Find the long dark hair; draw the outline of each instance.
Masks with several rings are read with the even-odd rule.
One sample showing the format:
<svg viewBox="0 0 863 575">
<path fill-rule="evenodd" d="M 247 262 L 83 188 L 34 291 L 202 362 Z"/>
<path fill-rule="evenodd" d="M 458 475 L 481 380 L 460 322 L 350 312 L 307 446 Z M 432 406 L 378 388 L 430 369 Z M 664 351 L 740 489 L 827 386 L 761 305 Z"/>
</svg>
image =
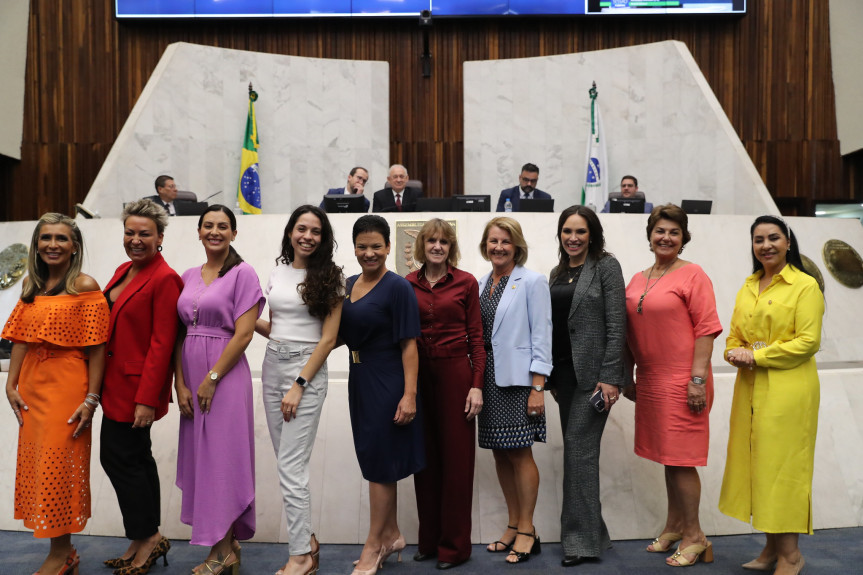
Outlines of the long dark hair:
<svg viewBox="0 0 863 575">
<path fill-rule="evenodd" d="M 52 225 L 61 224 L 65 225 L 70 229 L 71 237 L 74 247 L 70 259 L 70 264 L 63 279 L 51 290 L 46 295 L 56 296 L 64 291 L 70 295 L 77 295 L 79 291 L 75 290 L 75 281 L 81 272 L 84 246 L 82 234 L 74 219 L 59 213 L 49 212 L 42 215 L 33 231 L 30 248 L 28 255 L 28 282 L 22 291 L 21 300 L 27 303 L 32 303 L 36 295 L 45 289 L 49 273 L 48 266 L 38 253 L 38 243 L 43 225 Z"/>
<path fill-rule="evenodd" d="M 288 221 L 283 234 L 280 256 L 276 258 L 276 263 L 290 264 L 294 259 L 295 255 L 291 240 L 291 236 L 299 218 L 308 212 L 318 218 L 321 224 L 321 238 L 316 250 L 307 258 L 305 280 L 297 285 L 297 290 L 312 317 L 324 320 L 341 301 L 343 296 L 342 291 L 344 280 L 342 269 L 333 262 L 334 251 L 337 246 L 331 225 L 326 214 L 317 207 L 310 205 L 303 205 L 294 210 Z"/>
<path fill-rule="evenodd" d="M 565 209 L 560 215 L 557 227 L 557 232 L 559 263 L 551 272 L 552 281 L 569 267 L 569 256 L 562 246 L 560 238 L 562 229 L 566 221 L 573 215 L 578 215 L 584 218 L 587 222 L 589 234 L 589 243 L 587 257 L 597 261 L 611 254 L 605 250 L 605 240 L 602 225 L 594 210 L 586 206 L 580 205 L 574 205 Z"/>
<path fill-rule="evenodd" d="M 793 232 L 783 219 L 772 215 L 763 215 L 756 218 L 750 229 L 750 241 L 754 236 L 754 231 L 757 226 L 761 224 L 773 224 L 779 227 L 781 232 L 789 241 L 789 248 L 786 257 L 786 261 L 800 271 L 809 275 L 817 280 L 814 275 L 805 269 L 799 250 L 797 239 Z M 756 258 L 754 248 L 752 246 L 751 251 L 753 266 L 753 274 L 763 269 L 763 264 Z"/>
<path fill-rule="evenodd" d="M 207 207 L 207 209 L 200 215 L 197 228 L 199 230 L 201 229 L 205 215 L 210 212 L 219 211 L 228 216 L 232 232 L 237 230 L 237 223 L 235 214 L 225 205 L 218 204 L 214 204 Z M 244 261 L 232 245 L 229 245 L 229 253 L 218 274 L 219 277 L 223 277 L 231 269 Z"/>
</svg>

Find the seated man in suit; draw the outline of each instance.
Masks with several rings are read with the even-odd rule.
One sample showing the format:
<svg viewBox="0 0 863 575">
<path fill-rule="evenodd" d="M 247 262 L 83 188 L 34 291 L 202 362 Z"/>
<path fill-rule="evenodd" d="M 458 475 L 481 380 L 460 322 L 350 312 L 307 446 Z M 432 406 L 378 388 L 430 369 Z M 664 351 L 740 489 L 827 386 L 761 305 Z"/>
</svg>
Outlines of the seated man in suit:
<svg viewBox="0 0 863 575">
<path fill-rule="evenodd" d="M 385 188 L 376 192 L 373 197 L 372 212 L 411 212 L 416 211 L 416 200 L 422 195 L 421 191 L 410 187 L 406 187 L 409 179 L 407 169 L 399 164 L 395 164 L 390 167 L 387 178 L 390 188 Z"/>
<path fill-rule="evenodd" d="M 173 178 L 167 175 L 159 175 L 155 181 L 155 187 L 158 195 L 147 196 L 147 198 L 164 207 L 169 216 L 176 216 L 176 211 L 174 205 L 178 191 Z"/>
<path fill-rule="evenodd" d="M 327 195 L 360 194 L 364 194 L 364 187 L 369 177 L 368 171 L 364 167 L 356 166 L 350 171 L 345 188 L 333 188 L 328 190 Z M 364 197 L 365 210 L 367 213 L 370 203 L 368 199 Z M 323 200 L 320 205 L 320 209 L 326 211 Z"/>
<path fill-rule="evenodd" d="M 620 190 L 621 196 L 624 198 L 630 198 L 635 196 L 638 191 L 638 181 L 633 175 L 626 175 L 621 179 Z M 647 214 L 651 213 L 654 204 L 645 201 L 644 213 Z M 600 213 L 610 213 L 610 201 L 608 199 Z"/>
<path fill-rule="evenodd" d="M 521 199 L 551 199 L 550 194 L 535 188 L 538 181 L 539 169 L 535 164 L 527 163 L 522 168 L 519 178 L 520 184 L 512 188 L 502 190 L 498 202 L 496 212 L 504 212 L 507 199 L 511 201 L 513 213 L 519 211 L 519 203 Z"/>
</svg>

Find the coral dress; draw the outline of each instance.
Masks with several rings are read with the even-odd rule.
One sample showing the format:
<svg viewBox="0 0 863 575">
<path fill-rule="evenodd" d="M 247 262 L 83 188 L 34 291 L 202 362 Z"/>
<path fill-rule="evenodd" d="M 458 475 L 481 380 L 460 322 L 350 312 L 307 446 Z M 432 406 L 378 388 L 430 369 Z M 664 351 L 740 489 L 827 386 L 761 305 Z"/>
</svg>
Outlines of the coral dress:
<svg viewBox="0 0 863 575">
<path fill-rule="evenodd" d="M 664 465 L 689 467 L 706 465 L 709 445 L 709 413 L 713 400 L 713 386 L 712 369 L 708 369 L 706 385 L 708 408 L 699 413 L 692 412 L 687 405 L 687 387 L 690 380 L 695 339 L 704 336 L 718 336 L 722 329 L 716 309 L 712 283 L 699 265 L 690 263 L 668 273 L 658 280 L 651 280 L 650 287 L 643 301 L 641 314 L 637 312 L 638 302 L 645 290 L 647 280 L 642 272 L 634 274 L 626 289 L 627 327 L 627 342 L 636 362 L 637 398 L 635 412 L 635 454 Z"/>
<path fill-rule="evenodd" d="M 67 424 L 68 419 L 83 402 L 88 391 L 88 365 L 85 347 L 105 343 L 108 333 L 109 310 L 102 292 L 94 291 L 74 295 L 38 296 L 29 304 L 19 301 L 9 318 L 1 337 L 28 345 L 18 380 L 18 390 L 29 409 L 22 410 L 23 426 L 19 428 L 19 435 L 14 504 L 14 518 L 23 520 L 25 526 L 33 530 L 36 538 L 51 538 L 82 531 L 90 515 L 90 468 L 91 428 L 87 426 L 75 440 L 72 435 L 78 424 Z"/>
<path fill-rule="evenodd" d="M 202 415 L 197 404 L 197 390 L 207 373 L 218 360 L 234 333 L 236 320 L 254 306 L 259 317 L 265 302 L 257 275 L 249 264 L 242 262 L 208 285 L 204 284 L 199 267 L 189 269 L 183 275 L 184 288 L 177 303 L 179 315 L 187 330 L 182 351 L 182 366 L 185 382 L 192 394 L 194 405 L 194 419 L 181 418 L 180 422 L 176 485 L 183 491 L 181 521 L 192 526 L 191 544 L 212 546 L 223 538 L 232 524 L 236 539 L 249 540 L 255 533 L 255 504 L 253 404 L 251 371 L 246 356 L 242 355 L 234 366 L 221 376 L 209 412 Z"/>
<path fill-rule="evenodd" d="M 758 530 L 769 533 L 812 533 L 812 486 L 815 444 L 820 397 L 820 387 L 814 354 L 819 350 L 824 299 L 815 280 L 788 264 L 759 295 L 760 272 L 749 276 L 737 296 L 725 352 L 738 347 L 752 348 L 756 364 L 754 369 L 739 369 L 734 389 L 726 465 L 719 502 L 720 512 L 752 524 Z"/>
</svg>

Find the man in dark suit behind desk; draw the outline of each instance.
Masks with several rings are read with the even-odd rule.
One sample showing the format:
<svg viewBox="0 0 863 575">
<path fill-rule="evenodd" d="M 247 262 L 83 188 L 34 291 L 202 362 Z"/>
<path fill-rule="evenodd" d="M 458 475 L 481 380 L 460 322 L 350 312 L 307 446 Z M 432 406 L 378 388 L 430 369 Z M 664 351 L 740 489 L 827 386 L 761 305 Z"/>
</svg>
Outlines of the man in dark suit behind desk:
<svg viewBox="0 0 863 575">
<path fill-rule="evenodd" d="M 519 179 L 519 185 L 501 191 L 496 211 L 499 212 L 504 212 L 507 199 L 509 199 L 512 205 L 512 212 L 519 212 L 519 203 L 521 199 L 551 199 L 550 194 L 535 188 L 538 181 L 539 169 L 535 164 L 527 163 L 522 167 Z"/>
<path fill-rule="evenodd" d="M 155 181 L 155 187 L 158 195 L 149 196 L 145 199 L 150 199 L 165 209 L 169 216 L 176 216 L 176 211 L 174 205 L 177 195 L 177 189 L 173 177 L 166 175 L 159 175 Z"/>
<path fill-rule="evenodd" d="M 387 179 L 390 187 L 375 192 L 372 205 L 372 212 L 416 212 L 416 200 L 423 195 L 421 191 L 413 188 L 406 187 L 408 180 L 408 173 L 405 167 L 398 163 L 390 167 Z"/>
<path fill-rule="evenodd" d="M 327 195 L 364 194 L 364 187 L 368 180 L 369 176 L 368 172 L 364 167 L 357 166 L 352 169 L 349 174 L 345 188 L 333 188 L 328 190 Z M 368 211 L 370 204 L 368 198 L 364 198 L 365 211 Z M 323 200 L 319 206 L 321 210 L 326 211 Z"/>
</svg>

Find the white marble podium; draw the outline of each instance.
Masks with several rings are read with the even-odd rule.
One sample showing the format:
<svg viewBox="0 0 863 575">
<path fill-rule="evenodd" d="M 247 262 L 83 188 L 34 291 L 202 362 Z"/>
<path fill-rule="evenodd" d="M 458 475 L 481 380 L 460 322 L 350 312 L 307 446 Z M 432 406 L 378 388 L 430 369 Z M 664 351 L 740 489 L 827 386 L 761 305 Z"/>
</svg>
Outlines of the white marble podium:
<svg viewBox="0 0 863 575">
<path fill-rule="evenodd" d="M 820 265 L 826 284 L 826 311 L 819 360 L 822 394 L 814 486 L 814 523 L 816 528 L 863 526 L 863 466 L 858 455 L 863 449 L 863 311 L 861 291 L 843 287 L 830 276 L 822 262 L 819 251 L 825 240 L 838 237 L 863 252 L 863 229 L 857 221 L 790 218 L 789 222 L 800 240 L 802 251 Z M 353 449 L 347 406 L 347 355 L 343 347 L 333 352 L 330 361 L 331 382 L 312 459 L 313 525 L 324 543 L 357 543 L 363 541 L 368 525 L 367 491 L 360 476 Z M 653 538 L 661 528 L 666 508 L 662 467 L 633 455 L 633 405 L 624 401 L 615 407 L 604 435 L 601 466 L 604 515 L 613 539 Z M 750 269 L 749 232 L 751 216 L 692 216 L 690 226 L 693 237 L 685 252 L 686 259 L 702 265 L 714 283 L 720 321 L 727 327 L 736 293 Z M 724 463 L 734 371 L 721 360 L 725 332 L 713 347 L 716 398 L 712 413 L 709 464 L 700 470 L 703 484 L 701 519 L 707 535 L 749 532 L 750 526 L 721 515 L 716 508 Z M 262 410 L 260 381 L 256 378 L 256 464 L 258 541 L 285 541 L 286 535 L 273 453 Z M 548 413 L 548 444 L 533 449 L 542 475 L 535 522 L 540 536 L 551 542 L 559 537 L 562 461 L 560 428 L 556 410 L 550 406 Z M 154 447 L 162 482 L 162 518 L 166 536 L 187 539 L 191 530 L 179 522 L 180 491 L 174 486 L 179 412 L 174 408 L 153 429 Z M 241 216 L 235 246 L 265 282 L 276 257 L 287 215 Z M 486 542 L 497 538 L 506 519 L 504 502 L 496 480 L 491 454 L 479 449 L 474 490 L 473 540 Z M 601 216 L 609 248 L 620 260 L 626 280 L 652 262 L 644 230 L 645 216 L 605 214 Z M 122 226 L 118 219 L 80 221 L 85 238 L 85 269 L 103 285 L 125 258 L 122 247 Z M 12 516 L 17 424 L 5 404 L 0 409 L 0 506 L 0 529 L 24 529 Z M 98 439 L 94 440 L 92 468 L 93 516 L 84 533 L 99 535 L 122 535 L 123 529 L 113 489 L 98 464 Z M 547 274 L 556 259 L 556 214 L 515 214 L 522 224 L 529 244 L 528 267 Z M 204 261 L 203 249 L 197 239 L 194 218 L 172 218 L 166 233 L 163 254 L 179 273 Z M 484 224 L 493 214 L 445 214 L 456 221 L 463 260 L 461 267 L 480 277 L 490 269 L 477 250 Z M 349 276 L 360 271 L 350 246 L 353 215 L 332 215 L 339 247 L 337 259 Z M 415 541 L 417 528 L 412 481 L 406 480 L 399 485 L 400 523 L 409 541 Z M 28 243 L 35 222 L 0 223 L 0 247 L 15 242 Z M 247 352 L 252 368 L 259 371 L 265 342 L 257 335 Z M 6 316 L 18 295 L 0 291 L 0 315 Z M 422 214 L 386 215 L 394 231 L 399 220 L 423 220 Z M 393 249 L 388 264 L 394 270 L 398 254 Z M 96 438 L 101 420 L 97 415 Z"/>
</svg>

